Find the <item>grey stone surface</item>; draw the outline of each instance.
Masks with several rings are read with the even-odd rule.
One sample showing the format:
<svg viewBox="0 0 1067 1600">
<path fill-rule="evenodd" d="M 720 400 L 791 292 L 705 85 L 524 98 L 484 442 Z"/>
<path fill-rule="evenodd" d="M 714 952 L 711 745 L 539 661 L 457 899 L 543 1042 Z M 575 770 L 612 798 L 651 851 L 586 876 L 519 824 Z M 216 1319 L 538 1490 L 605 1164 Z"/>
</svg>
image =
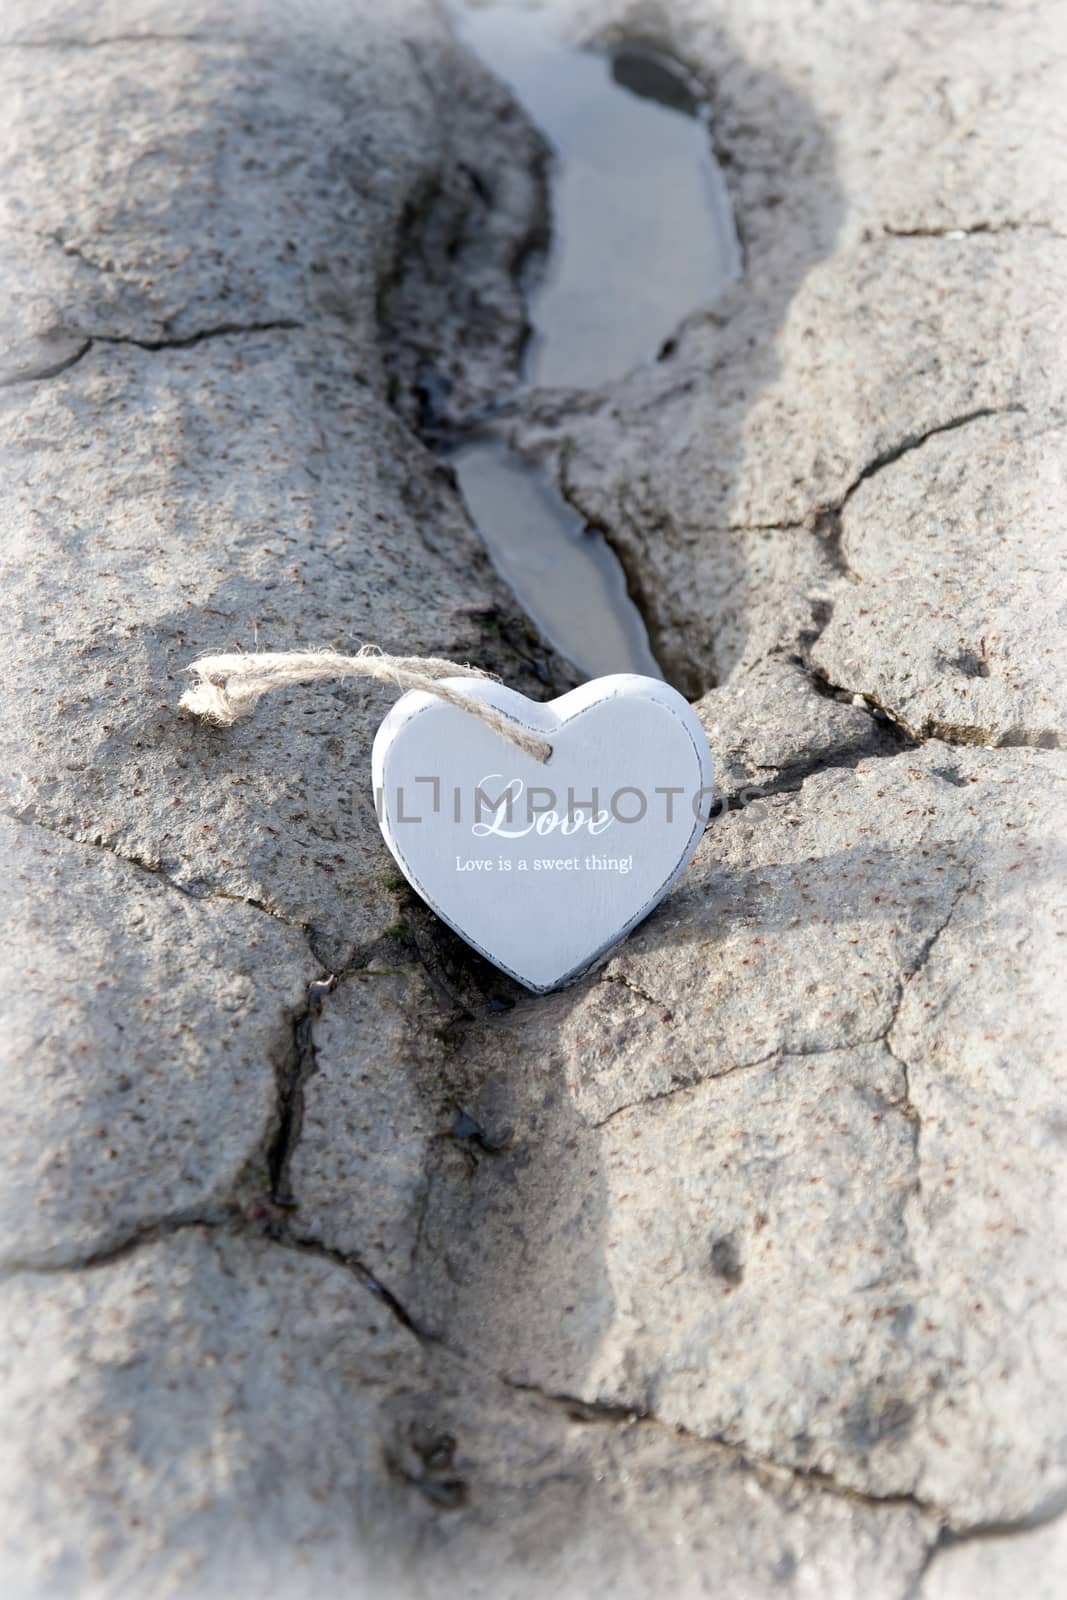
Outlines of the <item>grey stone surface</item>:
<svg viewBox="0 0 1067 1600">
<path fill-rule="evenodd" d="M 380 970 L 377 963 L 353 975 L 326 1004 L 314 1032 L 315 1065 L 303 1088 L 302 1127 L 291 1165 L 291 1185 L 299 1207 L 293 1226 L 298 1235 L 365 1260 L 390 1286 L 408 1277 L 427 1188 L 425 1169 L 431 1145 L 449 1126 L 444 1043 L 434 1029 L 440 1004 L 420 967 Z"/>
<path fill-rule="evenodd" d="M 512 432 L 518 445 L 539 459 L 555 460 L 565 494 L 609 539 L 649 600 L 652 639 L 667 669 L 692 692 L 745 669 L 812 621 L 809 596 L 824 594 L 836 561 L 840 509 L 880 461 L 975 413 L 1029 407 L 1038 428 L 1063 414 L 1063 333 L 1058 288 L 1067 272 L 1067 243 L 1013 234 L 970 240 L 879 241 L 815 261 L 784 311 L 776 278 L 763 287 L 755 271 L 750 295 L 735 315 L 728 303 L 682 330 L 675 355 L 639 373 L 591 410 L 548 394 Z M 1030 322 L 1017 303 L 1034 290 L 1034 278 L 1046 285 L 1048 311 Z M 797 246 L 787 237 L 776 242 L 783 252 Z M 711 367 L 715 382 L 697 379 Z"/>
<path fill-rule="evenodd" d="M 156 876 L 90 846 L 5 820 L 0 825 L 8 887 L 0 915 L 4 982 L 0 1087 L 7 1148 L 0 1189 L 3 1260 L 55 1268 L 115 1249 L 152 1224 L 224 1209 L 247 1164 L 260 1161 L 277 1117 L 277 1082 L 292 1042 L 292 1017 L 304 1004 L 306 983 L 316 967 L 302 935 L 258 910 L 224 900 L 194 901 Z"/>
<path fill-rule="evenodd" d="M 1063 629 L 1067 568 L 1063 515 L 1067 462 L 1061 433 L 1003 416 L 975 419 L 969 427 L 940 434 L 857 488 L 842 514 L 841 553 L 856 581 L 836 594 L 832 616 L 813 651 L 813 663 L 830 682 L 861 692 L 914 735 L 976 744 L 1063 747 L 1067 739 L 1067 648 Z"/>
<path fill-rule="evenodd" d="M 14 693 L 4 728 L 5 802 L 19 813 L 162 869 L 183 886 L 252 899 L 315 931 L 324 962 L 338 966 L 392 922 L 365 768 L 367 748 L 389 696 L 359 687 L 302 692 L 226 740 L 176 715 L 184 667 L 204 649 L 374 642 L 409 653 L 471 655 L 544 692 L 523 656 L 532 653 L 441 468 L 391 411 L 376 318 L 379 289 L 393 282 L 403 219 L 433 205 L 435 178 L 462 158 L 475 175 L 486 156 L 481 71 L 458 56 L 431 10 L 417 5 L 351 20 L 326 3 L 287 22 L 288 7 L 264 8 L 216 29 L 210 7 L 185 41 L 120 39 L 91 48 L 5 49 L 12 145 L 9 246 L 51 274 L 56 257 L 67 265 L 58 314 L 89 348 L 55 379 L 0 389 L 0 435 L 8 535 L 3 584 L 14 623 L 4 634 L 4 662 Z M 467 85 L 433 101 L 419 63 L 424 48 Z M 69 127 L 91 129 L 76 156 L 56 150 L 51 109 L 58 104 Z M 510 308 L 487 320 L 506 342 L 522 325 L 513 284 Z M 520 236 L 529 218 L 501 209 L 495 228 Z M 441 146 L 442 116 L 454 142 Z"/>
<path fill-rule="evenodd" d="M 478 660 L 527 693 L 556 693 L 569 680 L 501 588 L 425 435 L 514 387 L 525 318 L 518 273 L 545 225 L 542 143 L 427 3 L 289 6 L 19 1 L 0 20 L 4 712 L 0 734 L 8 895 L 5 1258 L 24 1267 L 3 1286 L 5 1594 L 39 1597 L 245 1594 L 585 1596 L 596 1593 L 893 1600 L 1062 1589 L 1061 1506 L 1065 1489 L 1064 816 L 1062 619 L 1065 189 L 1058 172 L 1064 60 L 1055 5 L 559 1 L 576 40 L 654 39 L 713 87 L 714 132 L 746 254 L 742 281 L 688 318 L 658 357 L 609 390 L 529 395 L 513 436 L 617 547 L 669 673 L 696 699 L 734 809 L 714 821 L 687 876 L 646 925 L 572 990 L 533 1000 L 478 962 L 398 885 L 372 817 L 366 759 L 387 694 L 350 685 L 290 691 L 226 732 L 177 715 L 184 666 L 201 650 L 362 642 Z"/>
<path fill-rule="evenodd" d="M 805 777 L 827 766 L 848 766 L 871 754 L 894 753 L 902 747 L 897 729 L 870 712 L 867 702 L 852 703 L 858 696 L 847 698 L 813 691 L 813 679 L 796 653 L 775 651 L 738 678 L 707 692 L 696 704 L 714 759 L 717 797 L 749 802 L 776 789 L 798 787 Z"/>
<path fill-rule="evenodd" d="M 408 1597 L 558 1594 L 573 1600 L 600 1589 L 636 1600 L 653 1586 L 690 1598 L 727 1591 L 743 1600 L 855 1589 L 917 1575 L 932 1524 L 909 1506 L 865 1510 L 654 1426 L 523 1395 L 451 1358 L 426 1351 L 349 1272 L 305 1253 L 195 1228 L 86 1273 L 19 1277 L 7 1289 L 0 1370 L 6 1427 L 0 1453 L 6 1504 L 5 1593 L 36 1596 L 165 1593 L 179 1596 L 349 1594 Z M 797 1511 L 804 1516 L 803 1546 L 798 1545 Z"/>
<path fill-rule="evenodd" d="M 976 412 L 1025 408 L 1038 426 L 1063 413 L 1067 243 L 1048 144 L 1065 75 L 1063 50 L 1055 46 L 1057 7 L 1036 7 L 1022 19 L 999 8 L 897 5 L 870 12 L 806 9 L 785 29 L 773 10 L 693 5 L 628 11 L 626 27 L 662 39 L 714 82 L 714 130 L 746 253 L 743 283 L 690 317 L 660 358 L 592 400 L 553 392 L 537 397 L 513 433 L 523 452 L 553 463 L 566 496 L 606 533 L 640 593 L 659 658 L 691 694 L 742 670 L 805 626 L 808 590 L 821 591 L 837 556 L 838 512 L 865 474 L 899 449 Z M 1041 136 L 1013 148 L 1009 131 L 1022 115 L 1017 81 L 1028 71 L 1050 100 Z M 611 39 L 623 26 L 607 0 L 582 7 L 578 36 Z M 869 38 L 893 37 L 894 71 Z M 927 93 L 935 64 L 939 91 Z M 993 141 L 999 158 L 982 161 Z"/>
<path fill-rule="evenodd" d="M 477 1161 L 474 1178 L 454 1150 L 441 1149 L 406 1302 L 424 1324 L 522 1382 L 638 1409 L 867 1493 L 917 1496 L 959 1526 L 1019 1519 L 1062 1492 L 1063 1259 L 1062 1056 L 1049 1046 L 1065 1032 L 1058 943 L 1063 934 L 1064 772 L 1053 755 L 949 755 L 933 747 L 811 777 L 802 788 L 713 823 L 686 883 L 606 966 L 599 981 L 481 1026 L 467 1049 L 494 1067 L 470 1102 L 471 1115 L 507 1148 Z"/>
<path fill-rule="evenodd" d="M 4 1464 L 6 1521 L 5 1592 L 22 1595 L 166 1593 L 184 1595 L 248 1593 L 264 1585 L 281 1594 L 295 1593 L 307 1549 L 330 1590 L 343 1580 L 366 1593 L 387 1553 L 375 1547 L 398 1491 L 378 1468 L 386 1433 L 382 1401 L 416 1379 L 411 1338 L 346 1272 L 261 1242 L 218 1241 L 197 1228 L 83 1273 L 18 1276 L 9 1283 L 4 1302 Z"/>
<path fill-rule="evenodd" d="M 935 1557 L 919 1590 L 920 1600 L 998 1600 L 1002 1596 L 1020 1592 L 1033 1600 L 1054 1600 L 1062 1593 L 1067 1567 L 1067 1523 L 1060 1519 L 1045 1527 L 1015 1531 L 1008 1535 L 950 1545 Z"/>
</svg>

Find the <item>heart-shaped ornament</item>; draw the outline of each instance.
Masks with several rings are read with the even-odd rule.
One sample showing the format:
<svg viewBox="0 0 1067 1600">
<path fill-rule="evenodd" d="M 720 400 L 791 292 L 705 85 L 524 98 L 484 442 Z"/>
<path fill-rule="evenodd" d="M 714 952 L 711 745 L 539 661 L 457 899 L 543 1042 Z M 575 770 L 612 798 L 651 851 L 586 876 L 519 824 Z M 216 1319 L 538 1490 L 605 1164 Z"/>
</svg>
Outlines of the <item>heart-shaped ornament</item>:
<svg viewBox="0 0 1067 1600">
<path fill-rule="evenodd" d="M 518 749 L 479 719 L 423 691 L 406 692 L 384 719 L 373 742 L 372 771 L 377 812 L 384 836 L 407 881 L 443 920 L 482 955 L 534 992 L 548 992 L 573 978 L 641 921 L 667 892 L 690 860 L 705 827 L 712 800 L 712 762 L 702 726 L 684 698 L 664 682 L 631 674 L 596 679 L 550 703 L 539 703 L 488 679 L 458 678 L 443 681 L 498 707 L 506 716 L 552 744 L 547 763 Z"/>
</svg>

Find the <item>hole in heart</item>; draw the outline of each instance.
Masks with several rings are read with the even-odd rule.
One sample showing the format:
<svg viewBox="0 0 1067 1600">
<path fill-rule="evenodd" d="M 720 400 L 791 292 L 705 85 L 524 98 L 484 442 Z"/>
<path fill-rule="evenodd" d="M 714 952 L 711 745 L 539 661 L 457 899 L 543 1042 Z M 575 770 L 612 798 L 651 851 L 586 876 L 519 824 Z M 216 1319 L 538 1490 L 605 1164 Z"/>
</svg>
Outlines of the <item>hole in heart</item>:
<svg viewBox="0 0 1067 1600">
<path fill-rule="evenodd" d="M 522 272 L 532 327 L 522 356 L 524 387 L 591 387 L 619 377 L 669 347 L 674 329 L 694 308 L 715 298 L 740 272 L 741 254 L 726 188 L 712 152 L 706 96 L 684 67 L 650 45 L 620 45 L 608 50 L 581 49 L 557 41 L 550 15 L 502 0 L 483 5 L 457 0 L 451 11 L 458 38 L 505 84 L 548 143 L 549 240 L 531 240 Z M 491 407 L 471 423 L 453 415 L 450 381 L 428 361 L 416 373 L 411 395 L 422 430 L 449 457 L 470 514 L 498 571 L 544 637 L 588 678 L 621 670 L 664 677 L 650 645 L 640 596 L 606 537 L 573 508 L 541 470 L 512 453 L 493 414 L 514 410 L 517 400 Z"/>
</svg>

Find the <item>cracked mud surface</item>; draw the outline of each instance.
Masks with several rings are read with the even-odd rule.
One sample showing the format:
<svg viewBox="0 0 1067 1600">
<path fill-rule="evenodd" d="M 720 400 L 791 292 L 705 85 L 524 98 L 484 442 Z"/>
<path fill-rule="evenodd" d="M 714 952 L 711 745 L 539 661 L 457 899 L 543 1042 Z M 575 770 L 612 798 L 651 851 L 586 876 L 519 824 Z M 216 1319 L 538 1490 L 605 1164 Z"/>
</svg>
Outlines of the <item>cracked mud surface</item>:
<svg viewBox="0 0 1067 1600">
<path fill-rule="evenodd" d="M 745 251 L 742 282 L 685 321 L 656 361 L 601 391 L 534 391 L 514 410 L 511 435 L 619 552 L 662 660 L 696 700 L 728 799 L 675 892 L 599 969 L 562 994 L 533 999 L 478 961 L 397 883 L 374 822 L 366 765 L 385 694 L 350 684 L 293 690 L 225 733 L 177 716 L 183 666 L 202 649 L 359 644 L 474 659 L 536 696 L 572 681 L 494 578 L 449 477 L 417 434 L 423 365 L 444 362 L 467 410 L 513 388 L 526 315 L 516 274 L 545 229 L 541 143 L 428 6 L 217 9 L 116 0 L 97 14 L 53 0 L 6 9 L 0 39 L 6 216 L 0 450 L 5 486 L 3 797 L 5 989 L 3 1589 L 13 1595 L 646 1595 L 974 1600 L 1061 1592 L 1066 1475 L 1064 1010 L 1064 210 L 1052 155 L 1064 100 L 1054 7 L 880 6 L 893 72 L 854 9 L 671 2 L 658 10 L 591 0 L 568 11 L 575 39 L 653 38 L 712 86 L 715 136 Z"/>
</svg>

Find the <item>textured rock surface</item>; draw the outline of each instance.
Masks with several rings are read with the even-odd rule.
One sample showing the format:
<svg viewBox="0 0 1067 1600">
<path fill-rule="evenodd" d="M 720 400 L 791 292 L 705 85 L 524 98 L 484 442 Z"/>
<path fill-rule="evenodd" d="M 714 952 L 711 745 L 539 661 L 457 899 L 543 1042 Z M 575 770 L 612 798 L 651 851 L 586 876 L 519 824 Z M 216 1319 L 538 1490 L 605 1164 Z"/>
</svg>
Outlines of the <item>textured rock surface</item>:
<svg viewBox="0 0 1067 1600">
<path fill-rule="evenodd" d="M 268 1581 L 291 1593 L 304 1546 L 317 1553 L 333 1585 L 348 1568 L 357 1592 L 366 1591 L 385 1552 L 373 1548 L 396 1493 L 378 1467 L 387 1432 L 382 1404 L 418 1379 L 411 1338 L 347 1273 L 260 1242 L 219 1241 L 198 1228 L 82 1273 L 15 1278 L 4 1301 L 5 1488 L 18 1509 L 9 1525 L 8 1593 L 142 1593 L 142 1586 L 185 1594 L 243 1592 Z M 289 1539 L 276 1537 L 277 1519 L 285 1518 Z"/>
<path fill-rule="evenodd" d="M 805 1582 L 843 1591 L 917 1574 L 931 1524 L 912 1508 L 886 1506 L 867 1512 L 666 1430 L 524 1395 L 421 1347 L 348 1272 L 310 1255 L 194 1229 L 88 1273 L 14 1279 L 6 1292 L 1 1380 L 7 1421 L 0 1463 L 8 1506 L 5 1592 L 31 1595 L 145 1593 L 209 1596 L 267 1590 L 286 1598 L 319 1593 L 474 1596 L 559 1594 L 574 1600 L 601 1587 L 635 1599 L 660 1583 L 684 1597 L 722 1592 L 757 1600 L 773 1586 L 789 1594 L 802 1564 Z M 692 1561 L 693 1549 L 713 1553 L 714 1575 Z M 797 1511 L 804 1515 L 803 1548 L 797 1547 Z M 58 1411 L 68 1432 L 59 1436 L 51 1419 Z"/>
<path fill-rule="evenodd" d="M 1054 159 L 1065 100 L 1056 6 L 583 0 L 558 6 L 575 39 L 653 38 L 713 86 L 715 135 L 745 249 L 744 278 L 621 385 L 527 396 L 513 433 L 619 550 L 664 662 L 697 701 L 734 808 L 716 819 L 679 888 L 612 958 L 565 993 L 533 1000 L 481 964 L 396 883 L 366 793 L 368 744 L 388 696 L 350 685 L 291 691 L 224 733 L 177 715 L 182 668 L 203 648 L 360 643 L 478 659 L 530 694 L 569 682 L 491 573 L 452 484 L 417 431 L 512 388 L 525 325 L 518 270 L 545 228 L 542 142 L 426 3 L 289 6 L 9 4 L 0 25 L 3 246 L 4 713 L 0 734 L 6 827 L 5 1250 L 3 1591 L 17 1597 L 183 1595 L 704 1595 L 889 1600 L 1061 1592 L 1067 1459 L 1064 1042 L 1063 470 L 1065 193 Z"/>
<path fill-rule="evenodd" d="M 917 1496 L 963 1526 L 1019 1518 L 1062 1491 L 1063 1257 L 1055 1219 L 1063 1213 L 1062 1062 L 1048 1055 L 1067 1023 L 1056 972 L 1067 909 L 1047 904 L 1048 884 L 1061 879 L 1067 777 L 1043 757 L 958 757 L 926 747 L 921 753 L 812 776 L 802 789 L 714 823 L 683 888 L 609 961 L 599 982 L 482 1027 L 467 1051 L 495 1067 L 469 1103 L 471 1115 L 507 1148 L 478 1161 L 473 1175 L 451 1149 L 441 1149 L 406 1301 L 418 1320 L 522 1382 L 636 1409 L 870 1493 Z"/>
<path fill-rule="evenodd" d="M 113 1249 L 155 1222 L 224 1206 L 246 1164 L 260 1157 L 277 1115 L 277 1085 L 291 1032 L 289 1018 L 302 1007 L 310 958 L 303 936 L 251 907 L 219 900 L 199 904 L 143 870 L 99 850 L 4 820 L 2 856 L 12 876 L 2 915 L 3 971 L 19 981 L 5 984 L 3 1033 L 10 1066 L 1 1079 L 8 1147 L 0 1196 L 5 1260 L 54 1267 Z"/>
<path fill-rule="evenodd" d="M 807 599 L 840 564 L 840 513 L 862 480 L 901 451 L 978 413 L 1024 410 L 1035 433 L 1063 415 L 1065 375 L 1062 285 L 1067 257 L 1062 194 L 1053 194 L 1054 163 L 1027 140 L 1025 158 L 1009 132 L 1023 114 L 1017 83 L 1031 61 L 1044 93 L 1062 93 L 1066 69 L 1053 6 L 1014 16 L 1006 8 L 900 5 L 842 12 L 812 7 L 783 28 L 775 7 L 672 7 L 644 25 L 714 78 L 714 135 L 731 189 L 745 256 L 744 281 L 713 306 L 697 310 L 653 363 L 596 398 L 544 394 L 514 431 L 518 445 L 554 462 L 565 493 L 613 542 L 641 595 L 659 657 L 691 692 L 749 667 L 779 640 L 792 641 L 811 620 Z M 579 35 L 612 38 L 622 27 L 610 3 L 587 4 Z M 978 457 L 959 509 L 961 522 L 985 492 Z M 1012 514 L 1044 519 L 1044 504 L 1021 484 Z M 892 35 L 894 71 L 869 44 L 868 29 Z M 997 566 L 998 518 L 983 517 L 982 545 Z M 1000 543 L 1000 572 L 1014 577 L 1015 557 Z M 960 618 L 969 635 L 978 601 L 970 595 Z M 1008 493 L 992 451 L 985 466 Z"/>
<path fill-rule="evenodd" d="M 1067 457 L 1061 437 L 1012 417 L 986 417 L 932 438 L 889 470 L 860 484 L 842 514 L 841 553 L 856 581 L 836 598 L 832 617 L 813 650 L 814 665 L 830 682 L 858 690 L 919 738 L 934 735 L 969 744 L 1062 747 L 1067 743 L 1067 648 L 1063 632 L 1067 555 L 1062 509 L 1067 500 Z"/>
<path fill-rule="evenodd" d="M 435 179 L 462 158 L 475 175 L 485 154 L 480 97 L 500 92 L 454 49 L 427 7 L 365 8 L 356 24 L 327 3 L 290 26 L 284 6 L 218 27 L 212 10 L 139 44 L 140 12 L 102 32 L 96 48 L 7 48 L 11 247 L 63 282 L 51 292 L 56 319 L 76 333 L 82 358 L 52 380 L 0 390 L 0 447 L 7 481 L 5 591 L 17 623 L 5 633 L 4 661 L 14 692 L 3 733 L 5 802 L 20 814 L 161 869 L 183 887 L 251 899 L 314 931 L 323 961 L 341 965 L 393 921 L 366 779 L 366 751 L 388 696 L 358 687 L 300 695 L 226 741 L 176 716 L 184 666 L 205 648 L 374 642 L 410 653 L 476 655 L 534 686 L 539 681 L 504 641 L 507 605 L 443 471 L 390 410 L 376 319 L 378 290 L 394 276 L 398 232 L 409 212 L 432 203 Z M 55 148 L 54 106 L 68 127 L 91 130 L 75 157 Z M 419 51 L 432 48 L 444 76 L 440 102 L 428 94 Z M 523 324 L 513 285 L 511 322 L 492 321 L 514 340 Z M 441 148 L 442 104 L 457 145 Z"/>
<path fill-rule="evenodd" d="M 315 1033 L 315 1069 L 304 1085 L 301 1136 L 294 1152 L 290 1176 L 300 1209 L 294 1225 L 300 1236 L 367 1260 L 388 1284 L 396 1283 L 409 1274 L 426 1192 L 425 1166 L 431 1141 L 450 1121 L 442 1094 L 443 1041 L 434 1031 L 436 999 L 420 968 L 379 970 L 373 965 L 352 977 L 326 1005 Z"/>
<path fill-rule="evenodd" d="M 1054 1600 L 1062 1591 L 1063 1574 L 1067 1569 L 1067 1526 L 1062 1517 L 1050 1527 L 1015 1532 L 1008 1537 L 983 1539 L 950 1547 L 940 1554 L 919 1591 L 921 1600 L 994 1600 L 1005 1594 L 1020 1592 L 1036 1600 Z"/>
</svg>

